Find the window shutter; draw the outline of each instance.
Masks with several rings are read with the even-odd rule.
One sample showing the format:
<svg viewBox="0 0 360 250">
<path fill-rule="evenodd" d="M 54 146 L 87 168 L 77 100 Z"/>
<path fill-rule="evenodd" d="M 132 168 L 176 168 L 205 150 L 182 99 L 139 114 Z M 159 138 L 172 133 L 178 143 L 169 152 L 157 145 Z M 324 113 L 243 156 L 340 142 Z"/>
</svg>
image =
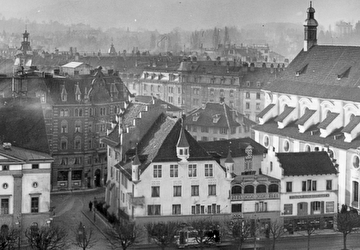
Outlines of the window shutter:
<svg viewBox="0 0 360 250">
<path fill-rule="evenodd" d="M 324 201 L 321 201 L 321 207 L 320 205 L 321 213 L 322 214 L 324 214 Z"/>
<path fill-rule="evenodd" d="M 313 213 L 313 208 L 314 204 L 313 206 L 314 202 L 311 202 L 310 205 L 310 210 L 311 214 L 310 212 L 311 216 Z"/>
</svg>

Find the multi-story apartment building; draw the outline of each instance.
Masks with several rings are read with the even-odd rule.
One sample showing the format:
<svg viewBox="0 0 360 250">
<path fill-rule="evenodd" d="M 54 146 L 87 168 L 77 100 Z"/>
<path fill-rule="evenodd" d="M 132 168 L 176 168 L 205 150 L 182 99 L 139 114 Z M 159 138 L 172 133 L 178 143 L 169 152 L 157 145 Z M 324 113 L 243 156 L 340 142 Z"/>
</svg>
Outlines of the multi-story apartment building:
<svg viewBox="0 0 360 250">
<path fill-rule="evenodd" d="M 220 103 L 206 103 L 201 107 L 189 112 L 184 121 L 187 129 L 192 135 L 196 140 L 203 141 L 212 141 L 243 137 L 250 136 L 250 127 L 255 124 L 255 123 L 237 112 L 237 111 L 232 109 L 222 101 L 224 99 L 221 99 Z"/>
<path fill-rule="evenodd" d="M 287 229 L 291 232 L 301 230 L 307 230 L 307 220 L 311 221 L 311 225 L 317 229 L 322 229 L 327 228 L 332 229 L 334 225 L 334 216 L 338 210 L 337 196 L 338 190 L 338 172 L 327 152 L 320 151 L 316 152 L 311 152 L 281 153 L 269 152 L 269 155 L 275 155 L 278 160 L 270 161 L 264 160 L 265 163 L 262 167 L 263 172 L 270 176 L 274 177 L 281 180 L 281 189 L 280 206 L 281 216 Z"/>
<path fill-rule="evenodd" d="M 15 59 L 21 63 L 15 66 L 22 68 L 12 77 L 0 78 L 0 95 L 4 98 L 13 97 L 21 102 L 30 99 L 37 99 L 37 104 L 30 107 L 42 110 L 44 118 L 48 143 L 46 145 L 50 154 L 54 159 L 52 174 L 52 190 L 88 188 L 105 185 L 107 176 L 106 163 L 106 145 L 99 142 L 101 137 L 106 136 L 107 130 L 115 119 L 115 115 L 125 106 L 124 102 L 128 100 L 128 93 L 121 80 L 116 74 L 103 74 L 101 66 L 91 70 L 91 74 L 76 73 L 72 76 L 66 76 L 59 74 L 51 74 L 40 72 L 34 67 L 22 66 L 22 60 Z M 19 58 L 24 57 L 22 53 Z M 24 36 L 24 40 L 28 39 Z"/>
<path fill-rule="evenodd" d="M 124 80 L 130 92 L 137 95 L 145 95 L 154 96 L 165 101 L 182 108 L 186 112 L 201 107 L 203 103 L 212 102 L 217 102 L 220 98 L 224 98 L 224 102 L 231 108 L 246 115 L 250 119 L 256 121 L 256 116 L 263 108 L 263 94 L 260 89 L 266 84 L 274 80 L 276 76 L 283 68 L 280 64 L 273 65 L 268 69 L 265 63 L 260 67 L 256 67 L 254 63 L 248 64 L 249 63 L 240 64 L 236 62 L 204 61 L 183 61 L 176 66 L 168 67 L 161 66 L 144 67 L 140 77 L 134 77 Z"/>
<path fill-rule="evenodd" d="M 6 227 L 19 228 L 22 232 L 31 225 L 36 225 L 43 226 L 50 222 L 50 208 L 51 166 L 53 159 L 50 155 L 43 153 L 12 146 L 11 143 L 3 143 L 0 149 L 0 202 L 1 206 L 0 213 L 0 224 L 1 228 Z"/>
<path fill-rule="evenodd" d="M 360 154 L 360 140 L 358 136 L 360 131 L 360 113 L 358 96 L 360 95 L 359 81 L 360 64 L 357 59 L 360 55 L 360 47 L 350 46 L 317 45 L 317 22 L 314 17 L 315 13 L 314 7 L 310 6 L 307 11 L 307 18 L 304 25 L 305 33 L 303 49 L 289 65 L 282 76 L 263 88 L 265 96 L 265 108 L 258 116 L 261 124 L 254 127 L 255 140 L 261 143 L 271 151 L 279 152 L 326 151 L 338 166 L 338 201 L 340 205 L 345 204 L 359 210 Z"/>
<path fill-rule="evenodd" d="M 110 178 L 106 193 L 106 201 L 112 208 L 117 201 L 122 212 L 140 222 L 166 220 L 186 220 L 196 216 L 210 216 L 214 218 L 223 218 L 230 214 L 230 202 L 228 197 L 232 175 L 208 154 L 183 127 L 181 120 L 161 114 L 136 146 L 123 154 L 127 155 L 117 164 L 108 166 Z M 108 145 L 111 153 L 115 147 L 108 138 L 104 140 Z M 120 191 L 116 195 L 112 196 L 115 187 L 119 187 Z M 109 164 L 117 161 L 111 160 Z"/>
</svg>

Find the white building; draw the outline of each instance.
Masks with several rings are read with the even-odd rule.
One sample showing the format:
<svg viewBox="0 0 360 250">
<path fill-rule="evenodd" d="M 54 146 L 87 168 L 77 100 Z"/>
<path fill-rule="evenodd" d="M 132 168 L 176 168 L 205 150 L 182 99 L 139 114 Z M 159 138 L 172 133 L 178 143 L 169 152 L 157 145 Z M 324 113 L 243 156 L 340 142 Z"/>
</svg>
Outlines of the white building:
<svg viewBox="0 0 360 250">
<path fill-rule="evenodd" d="M 223 218 L 230 213 L 230 206 L 229 193 L 232 176 L 207 153 L 183 127 L 180 119 L 174 118 L 161 114 L 136 146 L 124 154 L 127 155 L 117 165 L 108 165 L 110 180 L 107 190 L 106 201 L 111 207 L 114 199 L 119 199 L 121 213 L 125 213 L 132 218 L 142 222 L 164 220 L 187 220 L 195 215 L 215 218 L 219 217 Z M 120 191 L 115 197 L 111 193 L 113 188 L 118 185 Z M 119 177 L 111 178 L 119 171 Z M 109 150 L 113 150 L 110 144 L 108 142 Z"/>
<path fill-rule="evenodd" d="M 90 74 L 91 66 L 82 62 L 70 62 L 66 64 L 61 66 L 60 65 L 61 73 L 64 75 L 72 75 L 70 76 L 79 75 L 86 75 Z"/>
<path fill-rule="evenodd" d="M 10 227 L 19 226 L 24 230 L 31 225 L 37 224 L 38 226 L 42 226 L 46 224 L 50 217 L 50 194 L 51 166 L 53 159 L 47 154 L 16 147 L 12 146 L 8 143 L 4 143 L 0 150 L 0 192 L 1 208 L 0 213 L 1 221 L 1 225 L 6 225 Z"/>
<path fill-rule="evenodd" d="M 308 15 L 304 25 L 305 33 L 304 48 L 289 65 L 280 78 L 264 87 L 265 97 L 265 109 L 259 115 L 260 125 L 254 127 L 254 138 L 257 142 L 261 143 L 271 151 L 278 152 L 327 151 L 332 159 L 338 166 L 338 203 L 347 205 L 359 209 L 360 150 L 360 103 L 359 99 L 360 93 L 359 83 L 360 65 L 358 58 L 360 57 L 360 47 L 348 46 L 341 46 L 317 45 L 317 22 L 314 17 L 315 10 L 310 6 L 307 11 Z M 276 161 L 275 157 L 272 161 Z"/>
</svg>

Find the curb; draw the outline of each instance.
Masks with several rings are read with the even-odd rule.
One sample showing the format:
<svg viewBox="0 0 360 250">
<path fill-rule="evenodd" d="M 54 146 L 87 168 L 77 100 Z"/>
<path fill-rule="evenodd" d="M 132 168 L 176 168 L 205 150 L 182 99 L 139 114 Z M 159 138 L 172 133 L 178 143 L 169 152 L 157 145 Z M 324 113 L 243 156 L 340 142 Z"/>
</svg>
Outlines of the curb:
<svg viewBox="0 0 360 250">
<path fill-rule="evenodd" d="M 80 193 L 85 193 L 97 191 L 102 189 L 106 190 L 105 189 L 104 187 L 97 187 L 99 188 L 87 189 L 78 189 L 74 190 L 58 191 L 52 191 L 51 190 L 50 195 L 59 195 L 63 194 Z"/>
<path fill-rule="evenodd" d="M 98 225 L 94 223 L 94 221 L 90 218 L 89 217 L 84 211 L 81 211 L 82 214 L 94 225 L 101 234 L 103 234 L 103 235 L 108 241 L 110 240 L 106 234 Z M 96 214 L 95 213 L 96 218 L 102 221 L 102 224 L 103 222 L 106 226 L 107 227 L 110 229 L 112 228 L 105 222 L 104 222 L 102 218 L 101 218 Z"/>
</svg>

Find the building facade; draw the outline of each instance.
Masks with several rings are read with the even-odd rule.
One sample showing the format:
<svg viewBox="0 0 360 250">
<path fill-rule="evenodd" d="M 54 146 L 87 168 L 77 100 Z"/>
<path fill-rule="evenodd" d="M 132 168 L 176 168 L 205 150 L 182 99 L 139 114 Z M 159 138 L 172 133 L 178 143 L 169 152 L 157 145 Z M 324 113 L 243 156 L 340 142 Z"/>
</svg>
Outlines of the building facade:
<svg viewBox="0 0 360 250">
<path fill-rule="evenodd" d="M 355 60 L 360 54 L 360 47 L 348 46 L 326 46 L 317 44 L 317 22 L 314 16 L 315 10 L 311 5 L 307 11 L 307 18 L 304 24 L 305 35 L 304 40 L 304 48 L 290 64 L 279 79 L 264 87 L 265 101 L 265 109 L 258 115 L 260 124 L 254 127 L 255 140 L 272 151 L 281 153 L 291 152 L 326 151 L 337 166 L 338 172 L 338 203 L 347 205 L 354 208 L 359 209 L 359 183 L 360 179 L 359 168 L 360 156 L 359 151 L 360 141 L 358 136 L 360 127 L 358 94 L 360 94 L 358 86 L 358 75 L 360 71 L 360 64 Z"/>
<path fill-rule="evenodd" d="M 50 222 L 50 211 L 51 207 L 50 203 L 51 171 L 51 166 L 53 159 L 50 155 L 43 153 L 12 146 L 11 143 L 3 143 L 0 149 L 0 198 L 1 208 L 0 212 L 1 222 L 1 226 L 5 225 L 14 228 L 20 228 L 20 230 L 24 230 L 31 225 L 35 225 L 43 226 Z"/>
</svg>

